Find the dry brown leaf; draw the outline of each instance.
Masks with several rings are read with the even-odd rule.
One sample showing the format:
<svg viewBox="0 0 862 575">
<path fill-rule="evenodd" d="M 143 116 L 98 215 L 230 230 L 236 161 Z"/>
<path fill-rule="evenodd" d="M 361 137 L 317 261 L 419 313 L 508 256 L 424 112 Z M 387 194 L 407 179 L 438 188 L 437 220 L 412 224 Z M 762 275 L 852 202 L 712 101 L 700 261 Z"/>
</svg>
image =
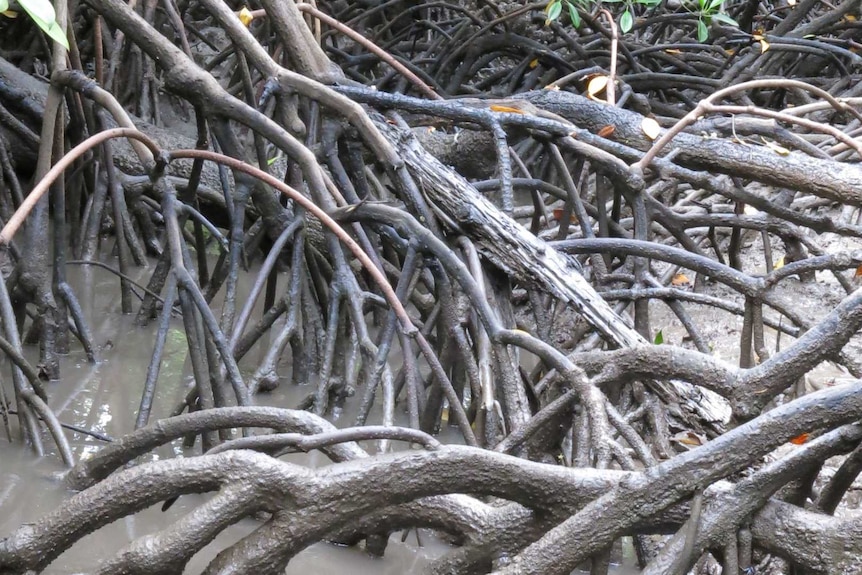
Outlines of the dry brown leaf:
<svg viewBox="0 0 862 575">
<path fill-rule="evenodd" d="M 706 443 L 707 441 L 705 437 L 692 431 L 682 431 L 669 438 L 674 442 L 684 446 L 687 448 L 693 448 L 698 447 Z"/>
</svg>

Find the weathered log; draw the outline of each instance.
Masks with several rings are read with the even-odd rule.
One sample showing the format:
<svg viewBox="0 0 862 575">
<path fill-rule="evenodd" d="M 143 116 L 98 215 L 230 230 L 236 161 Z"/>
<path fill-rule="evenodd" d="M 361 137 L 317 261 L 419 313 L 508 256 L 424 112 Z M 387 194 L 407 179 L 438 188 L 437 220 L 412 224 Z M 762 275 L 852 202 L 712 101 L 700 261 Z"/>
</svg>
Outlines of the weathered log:
<svg viewBox="0 0 862 575">
<path fill-rule="evenodd" d="M 393 145 L 426 196 L 429 204 L 442 213 L 443 218 L 471 239 L 485 258 L 519 280 L 535 286 L 570 304 L 612 344 L 621 347 L 635 347 L 649 343 L 613 311 L 582 275 L 576 260 L 556 250 L 505 214 L 474 188 L 467 180 L 435 158 L 420 145 L 411 132 L 394 126 L 375 113 L 373 118 L 378 129 Z M 663 386 L 658 390 L 666 401 L 686 406 L 705 422 L 726 422 L 731 412 L 726 401 L 715 393 L 680 382 L 673 382 L 670 388 Z"/>
<path fill-rule="evenodd" d="M 812 194 L 850 205 L 862 205 L 862 166 L 813 157 L 802 152 L 793 151 L 786 155 L 781 155 L 767 147 L 737 143 L 725 138 L 711 138 L 685 132 L 678 135 L 663 153 L 675 150 L 674 162 L 688 168 L 737 176 L 775 186 Z M 569 92 L 549 90 L 540 90 L 513 96 L 518 99 L 525 99 L 537 107 L 565 118 L 581 128 L 597 134 L 607 126 L 615 127 L 608 139 L 645 152 L 653 142 L 645 135 L 641 126 L 644 117 L 637 113 L 607 105 Z M 632 162 L 636 158 L 626 158 Z"/>
</svg>

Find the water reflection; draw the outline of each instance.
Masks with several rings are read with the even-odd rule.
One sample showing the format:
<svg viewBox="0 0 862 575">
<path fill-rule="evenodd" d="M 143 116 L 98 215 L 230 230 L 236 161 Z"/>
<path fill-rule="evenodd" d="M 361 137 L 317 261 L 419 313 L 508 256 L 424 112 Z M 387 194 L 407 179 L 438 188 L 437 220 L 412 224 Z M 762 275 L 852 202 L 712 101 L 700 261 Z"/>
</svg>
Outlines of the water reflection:
<svg viewBox="0 0 862 575">
<path fill-rule="evenodd" d="M 145 328 L 134 326 L 134 317 L 121 315 L 117 278 L 98 268 L 69 267 L 69 275 L 100 348 L 100 363 L 89 365 L 82 350 L 73 340 L 71 353 L 62 360 L 62 381 L 48 384 L 51 407 L 63 422 L 117 438 L 132 431 L 153 346 L 156 322 Z M 71 495 L 62 482 L 63 467 L 53 451 L 40 460 L 19 444 L 0 440 L 0 538 L 23 524 L 34 521 L 51 511 Z M 430 559 L 443 553 L 447 548 L 430 537 L 423 537 L 424 548 L 418 547 L 413 536 L 403 545 L 395 535 L 384 559 L 372 558 L 359 549 L 316 544 L 297 556 L 290 564 L 286 573 L 323 575 L 331 573 L 384 574 L 418 573 Z M 57 559 L 44 573 L 65 574 L 94 570 L 99 560 L 111 556 L 134 539 L 155 531 L 182 517 L 204 501 L 205 496 L 184 496 L 165 513 L 157 506 L 121 520 L 86 537 Z M 184 395 L 192 380 L 181 319 L 175 318 L 167 340 L 154 404 L 153 417 L 166 417 Z M 197 573 L 223 548 L 251 532 L 260 522 L 245 520 L 227 530 L 192 560 L 186 572 Z M 263 397 L 263 403 L 293 408 L 310 390 L 284 385 L 276 393 Z M 76 458 L 85 457 L 101 448 L 103 443 L 87 435 L 67 431 Z M 290 456 L 290 461 L 315 467 L 328 464 L 326 458 L 315 453 L 308 456 Z M 179 441 L 160 452 L 165 458 L 183 454 Z M 28 348 L 24 351 L 35 364 L 38 360 L 38 349 Z M 149 270 L 138 270 L 137 280 L 146 282 Z M 46 449 L 53 445 L 46 440 Z"/>
</svg>

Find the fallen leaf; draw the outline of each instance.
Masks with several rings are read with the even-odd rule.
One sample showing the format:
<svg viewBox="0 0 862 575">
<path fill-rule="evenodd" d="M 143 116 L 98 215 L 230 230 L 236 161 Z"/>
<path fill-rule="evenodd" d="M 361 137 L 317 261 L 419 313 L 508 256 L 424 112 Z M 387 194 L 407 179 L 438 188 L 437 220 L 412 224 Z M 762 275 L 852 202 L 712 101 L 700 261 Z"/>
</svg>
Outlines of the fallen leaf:
<svg viewBox="0 0 862 575">
<path fill-rule="evenodd" d="M 615 126 L 611 125 L 606 125 L 599 130 L 598 135 L 603 138 L 607 138 L 612 135 L 615 131 Z"/>
<path fill-rule="evenodd" d="M 858 277 L 862 276 L 862 265 L 861 265 L 857 267 L 855 273 L 854 272 L 854 277 Z"/>
<path fill-rule="evenodd" d="M 560 221 L 563 218 L 564 210 L 563 208 L 555 208 L 552 212 L 552 216 L 556 221 Z M 577 225 L 578 221 L 574 214 L 570 214 L 570 222 Z"/>
<path fill-rule="evenodd" d="M 803 433 L 791 439 L 790 442 L 795 445 L 801 445 L 805 443 L 809 440 L 809 433 Z"/>
<path fill-rule="evenodd" d="M 657 121 L 653 118 L 645 117 L 642 122 L 641 125 L 642 130 L 647 137 L 651 140 L 657 139 L 660 134 L 661 129 Z"/>
<path fill-rule="evenodd" d="M 504 113 L 508 113 L 525 114 L 525 112 L 517 108 L 511 107 L 509 106 L 492 104 L 490 106 L 490 110 L 496 112 Z"/>
<path fill-rule="evenodd" d="M 674 435 L 669 439 L 672 441 L 687 446 L 694 447 L 698 447 L 706 443 L 706 439 L 702 436 L 691 431 L 683 431 Z"/>
<path fill-rule="evenodd" d="M 782 156 L 786 156 L 790 154 L 790 150 L 773 142 L 769 141 L 762 137 L 761 136 L 761 140 L 762 140 L 766 146 L 776 153 Z"/>
<path fill-rule="evenodd" d="M 249 27 L 250 23 L 253 21 L 254 17 L 251 11 L 247 7 L 243 7 L 239 13 L 238 16 L 240 20 L 244 26 Z"/>
<path fill-rule="evenodd" d="M 537 67 L 539 63 L 539 59 L 537 58 L 530 61 L 529 66 L 532 70 L 533 69 Z"/>
<path fill-rule="evenodd" d="M 761 54 L 766 53 L 770 46 L 762 33 L 755 33 L 752 37 L 755 41 L 759 42 L 761 47 Z"/>
<path fill-rule="evenodd" d="M 677 286 L 690 285 L 690 279 L 686 275 L 682 273 L 678 273 L 672 278 L 671 283 L 672 285 Z"/>
<path fill-rule="evenodd" d="M 776 270 L 781 269 L 785 264 L 785 257 L 783 256 L 774 264 L 773 269 Z"/>
<path fill-rule="evenodd" d="M 678 49 L 665 49 L 664 51 L 669 54 L 673 54 L 675 55 L 682 54 L 682 51 Z"/>
<path fill-rule="evenodd" d="M 604 75 L 598 75 L 589 80 L 587 88 L 588 97 L 592 99 L 597 99 L 596 96 L 604 90 L 605 90 L 608 84 L 608 77 Z"/>
</svg>

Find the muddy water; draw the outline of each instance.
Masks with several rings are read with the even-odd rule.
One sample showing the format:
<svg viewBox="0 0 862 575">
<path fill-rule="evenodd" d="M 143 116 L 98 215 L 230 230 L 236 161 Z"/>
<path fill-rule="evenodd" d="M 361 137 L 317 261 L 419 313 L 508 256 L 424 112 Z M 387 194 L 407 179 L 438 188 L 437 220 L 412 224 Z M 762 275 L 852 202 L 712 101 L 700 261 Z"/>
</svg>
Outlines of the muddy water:
<svg viewBox="0 0 862 575">
<path fill-rule="evenodd" d="M 117 279 L 104 270 L 69 266 L 69 275 L 101 351 L 98 365 L 89 364 L 78 345 L 62 362 L 62 381 L 48 384 L 50 405 L 63 423 L 72 424 L 118 438 L 132 430 L 153 345 L 155 324 L 143 329 L 133 325 L 133 316 L 121 316 Z M 9 444 L 0 430 L 0 538 L 23 524 L 37 520 L 70 496 L 62 482 L 63 466 L 53 451 L 39 460 L 18 442 Z M 317 544 L 297 556 L 286 569 L 288 574 L 396 574 L 419 573 L 431 559 L 444 553 L 447 547 L 423 532 L 421 548 L 412 534 L 403 545 L 395 535 L 383 559 L 372 558 L 359 549 Z M 184 496 L 165 513 L 158 506 L 121 520 L 90 535 L 58 558 L 44 573 L 67 574 L 93 571 L 101 558 L 109 557 L 134 539 L 168 525 L 192 510 L 204 500 L 203 496 Z M 181 319 L 173 322 L 168 338 L 153 413 L 154 418 L 167 415 L 182 396 L 191 379 Z M 252 531 L 260 523 L 247 519 L 226 531 L 190 562 L 187 573 L 199 573 L 218 551 Z M 310 390 L 283 384 L 276 393 L 261 398 L 267 405 L 294 407 Z M 68 432 L 76 459 L 99 449 L 103 443 L 81 434 Z M 313 466 L 326 464 L 322 457 L 312 454 L 308 463 Z M 180 447 L 172 447 L 161 453 L 162 457 L 180 453 Z M 37 361 L 36 350 L 27 349 L 30 360 Z M 144 284 L 148 272 L 141 270 L 138 279 Z M 10 385 L 6 376 L 2 384 Z M 46 439 L 46 448 L 53 447 Z"/>
</svg>

